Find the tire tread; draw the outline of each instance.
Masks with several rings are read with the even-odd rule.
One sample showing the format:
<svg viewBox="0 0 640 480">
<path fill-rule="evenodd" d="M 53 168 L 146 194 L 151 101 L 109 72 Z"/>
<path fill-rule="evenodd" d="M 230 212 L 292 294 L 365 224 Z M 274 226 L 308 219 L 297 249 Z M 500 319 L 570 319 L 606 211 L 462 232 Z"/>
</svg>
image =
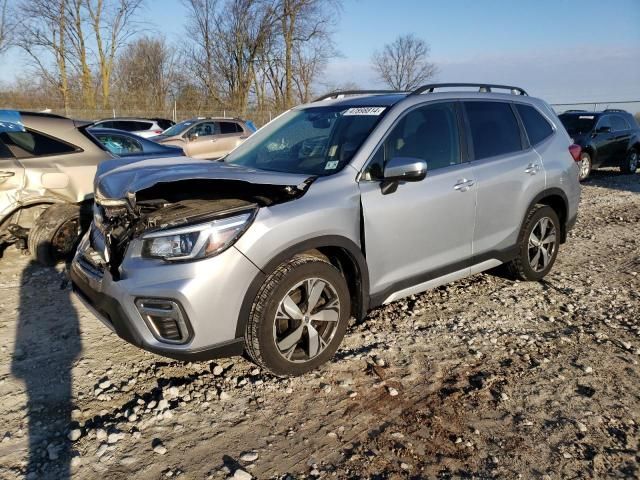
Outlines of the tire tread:
<svg viewBox="0 0 640 480">
<path fill-rule="evenodd" d="M 245 335 L 245 349 L 250 358 L 261 368 L 269 370 L 262 356 L 258 339 L 258 331 L 264 311 L 267 307 L 271 294 L 274 290 L 284 279 L 289 273 L 297 268 L 310 262 L 322 262 L 334 267 L 329 261 L 319 257 L 306 254 L 301 254 L 295 256 L 290 260 L 281 264 L 276 270 L 269 275 L 259 290 L 253 303 L 246 326 Z"/>
</svg>

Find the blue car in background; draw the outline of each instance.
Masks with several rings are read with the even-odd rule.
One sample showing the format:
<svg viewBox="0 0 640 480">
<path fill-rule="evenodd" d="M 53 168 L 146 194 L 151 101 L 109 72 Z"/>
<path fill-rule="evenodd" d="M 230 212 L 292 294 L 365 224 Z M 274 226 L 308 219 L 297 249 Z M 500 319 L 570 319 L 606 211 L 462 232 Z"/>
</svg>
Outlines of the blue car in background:
<svg viewBox="0 0 640 480">
<path fill-rule="evenodd" d="M 164 145 L 146 139 L 135 134 L 120 130 L 107 128 L 89 128 L 89 133 L 105 147 L 109 152 L 118 157 L 127 157 L 144 156 L 162 157 L 185 156 L 182 148 L 176 146 Z"/>
</svg>

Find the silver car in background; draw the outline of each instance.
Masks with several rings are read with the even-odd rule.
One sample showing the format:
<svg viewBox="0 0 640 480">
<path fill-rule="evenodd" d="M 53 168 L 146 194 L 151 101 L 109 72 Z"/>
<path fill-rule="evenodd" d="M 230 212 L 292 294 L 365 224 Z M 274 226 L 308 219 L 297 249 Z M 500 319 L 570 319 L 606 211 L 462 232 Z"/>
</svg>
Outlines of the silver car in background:
<svg viewBox="0 0 640 480">
<path fill-rule="evenodd" d="M 433 84 L 409 92 L 339 92 L 295 108 L 275 119 L 219 162 L 184 160 L 174 169 L 166 158 L 110 168 L 96 179 L 94 221 L 76 253 L 71 272 L 74 289 L 104 323 L 124 339 L 147 350 L 178 359 L 197 360 L 247 352 L 256 363 L 277 375 L 300 375 L 331 359 L 343 338 L 350 317 L 363 318 L 369 309 L 506 263 L 515 278 L 538 281 L 550 271 L 576 217 L 580 193 L 577 162 L 581 156 L 549 105 L 516 87 L 472 84 Z"/>
<path fill-rule="evenodd" d="M 160 118 L 148 118 L 115 117 L 117 118 L 111 118 L 99 120 L 94 123 L 94 128 L 105 128 L 121 130 L 133 133 L 144 138 L 150 138 L 161 134 L 166 130 L 176 124 L 173 121 Z"/>
</svg>

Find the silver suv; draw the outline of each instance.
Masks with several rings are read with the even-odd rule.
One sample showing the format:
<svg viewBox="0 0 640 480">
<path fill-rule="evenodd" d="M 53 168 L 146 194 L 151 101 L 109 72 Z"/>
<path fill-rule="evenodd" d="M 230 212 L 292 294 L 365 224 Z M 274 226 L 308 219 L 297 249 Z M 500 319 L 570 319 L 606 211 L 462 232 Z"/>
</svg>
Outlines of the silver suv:
<svg viewBox="0 0 640 480">
<path fill-rule="evenodd" d="M 76 253 L 71 272 L 74 289 L 102 321 L 124 339 L 144 349 L 177 359 L 201 360 L 247 352 L 256 363 L 277 375 L 298 375 L 317 367 L 331 358 L 341 342 L 350 317 L 362 318 L 372 308 L 506 263 L 517 278 L 538 281 L 550 271 L 568 231 L 575 223 L 580 193 L 576 160 L 581 156 L 549 105 L 516 87 L 470 84 L 427 85 L 412 92 L 340 92 L 292 109 L 268 124 L 219 162 L 181 161 L 179 168 L 163 158 L 115 167 L 96 178 L 94 223 Z"/>
</svg>

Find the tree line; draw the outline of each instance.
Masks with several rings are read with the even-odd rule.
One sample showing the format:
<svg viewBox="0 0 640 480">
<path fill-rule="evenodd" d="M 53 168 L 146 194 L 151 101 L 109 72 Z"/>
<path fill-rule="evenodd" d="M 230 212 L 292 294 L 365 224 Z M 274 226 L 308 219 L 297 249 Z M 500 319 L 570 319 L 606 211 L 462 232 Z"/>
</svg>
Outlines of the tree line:
<svg viewBox="0 0 640 480">
<path fill-rule="evenodd" d="M 184 34 L 173 44 L 163 34 L 154 31 L 144 20 L 145 0 L 14 0 L 0 0 L 0 56 L 10 46 L 18 48 L 29 67 L 29 75 L 23 75 L 3 94 L 39 105 L 59 105 L 66 113 L 71 109 L 96 110 L 126 106 L 129 110 L 160 111 L 175 103 L 185 105 L 197 112 L 227 109 L 241 116 L 250 109 L 282 111 L 296 104 L 310 101 L 319 89 L 327 90 L 342 86 L 322 84 L 322 75 L 329 61 L 340 54 L 333 40 L 334 29 L 342 10 L 342 0 L 180 0 L 185 8 Z M 437 68 L 428 61 L 429 45 L 413 35 L 403 35 L 372 55 L 372 66 L 382 82 L 393 88 L 404 89 L 412 88 L 435 74 Z M 345 85 L 359 84 L 358 79 L 345 79 Z"/>
</svg>

